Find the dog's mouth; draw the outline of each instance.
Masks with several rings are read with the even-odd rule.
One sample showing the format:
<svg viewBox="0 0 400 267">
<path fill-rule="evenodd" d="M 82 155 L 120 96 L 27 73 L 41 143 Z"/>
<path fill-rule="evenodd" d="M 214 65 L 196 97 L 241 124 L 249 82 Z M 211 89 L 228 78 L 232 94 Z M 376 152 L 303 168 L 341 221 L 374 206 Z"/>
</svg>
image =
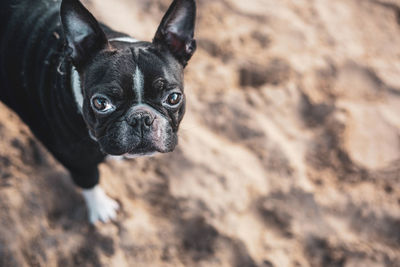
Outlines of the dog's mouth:
<svg viewBox="0 0 400 267">
<path fill-rule="evenodd" d="M 152 155 L 158 153 L 167 153 L 172 152 L 175 148 L 176 144 L 175 144 L 171 146 L 165 146 L 157 145 L 153 143 L 149 144 L 146 142 L 141 142 L 140 144 L 133 149 L 130 150 L 127 154 L 135 157 L 140 156 L 145 156 Z"/>
<path fill-rule="evenodd" d="M 146 140 L 142 140 L 138 145 L 126 146 L 114 146 L 109 144 L 101 144 L 101 142 L 98 142 L 100 146 L 101 151 L 105 154 L 112 156 L 121 156 L 127 158 L 134 158 L 138 157 L 151 156 L 158 153 L 167 153 L 172 152 L 175 148 L 177 144 L 175 138 L 171 138 L 170 142 L 165 143 L 153 142 L 156 140 L 150 141 Z"/>
<path fill-rule="evenodd" d="M 172 149 L 169 151 L 156 150 L 150 151 L 143 149 L 137 150 L 139 149 L 134 149 L 122 155 L 110 155 L 113 156 L 121 156 L 124 158 L 128 159 L 132 159 L 142 157 L 151 157 L 157 154 L 162 153 L 168 153 L 173 151 L 173 149 Z"/>
<path fill-rule="evenodd" d="M 98 143 L 101 151 L 105 154 L 115 156 L 119 156 L 136 157 L 152 155 L 156 153 L 165 153 L 172 152 L 175 148 L 178 142 L 178 137 L 171 127 L 166 127 L 169 125 L 157 125 L 150 131 L 138 135 L 137 131 L 125 123 L 122 123 L 118 125 L 112 124 L 109 129 L 107 129 L 102 137 L 98 137 L 95 131 L 91 131 L 89 127 L 89 134 L 91 138 Z"/>
</svg>

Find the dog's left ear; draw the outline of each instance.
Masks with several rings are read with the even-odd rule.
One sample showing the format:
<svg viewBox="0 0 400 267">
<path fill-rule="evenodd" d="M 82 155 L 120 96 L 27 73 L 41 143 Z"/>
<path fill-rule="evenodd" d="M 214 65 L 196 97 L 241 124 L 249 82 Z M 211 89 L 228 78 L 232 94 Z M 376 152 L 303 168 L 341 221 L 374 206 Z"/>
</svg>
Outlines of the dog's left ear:
<svg viewBox="0 0 400 267">
<path fill-rule="evenodd" d="M 70 55 L 75 67 L 79 68 L 83 66 L 94 54 L 107 47 L 108 41 L 105 34 L 97 21 L 91 13 L 83 6 L 79 0 L 63 0 L 61 6 L 60 12 L 62 24 L 68 47 L 70 50 Z"/>
<path fill-rule="evenodd" d="M 196 4 L 194 0 L 174 0 L 164 16 L 160 24 L 153 40 L 154 44 L 166 47 L 184 67 L 192 56 L 196 49 L 196 42 L 194 38 L 194 34 L 196 14 Z"/>
</svg>

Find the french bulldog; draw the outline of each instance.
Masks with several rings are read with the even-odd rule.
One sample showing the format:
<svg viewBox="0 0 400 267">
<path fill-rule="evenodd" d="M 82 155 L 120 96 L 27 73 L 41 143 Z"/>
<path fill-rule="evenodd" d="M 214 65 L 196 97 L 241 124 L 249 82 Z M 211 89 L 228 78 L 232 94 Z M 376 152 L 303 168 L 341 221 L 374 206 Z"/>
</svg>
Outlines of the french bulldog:
<svg viewBox="0 0 400 267">
<path fill-rule="evenodd" d="M 196 5 L 194 0 L 174 0 L 163 17 L 152 42 L 139 41 L 127 35 L 116 31 L 98 22 L 79 0 L 1 0 L 0 8 L 0 100 L 17 113 L 41 142 L 70 173 L 75 184 L 80 187 L 87 206 L 90 223 L 115 220 L 119 204 L 107 196 L 99 186 L 99 175 L 98 166 L 108 155 L 133 157 L 173 151 L 178 141 L 177 132 L 185 111 L 185 100 L 183 80 L 184 69 L 196 49 L 194 36 Z"/>
</svg>

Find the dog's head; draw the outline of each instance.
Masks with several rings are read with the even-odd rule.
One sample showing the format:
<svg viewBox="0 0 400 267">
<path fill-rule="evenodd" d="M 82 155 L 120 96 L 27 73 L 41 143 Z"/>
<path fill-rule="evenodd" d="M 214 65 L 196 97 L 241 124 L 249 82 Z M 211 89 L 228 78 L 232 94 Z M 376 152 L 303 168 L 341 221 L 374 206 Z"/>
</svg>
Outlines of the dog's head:
<svg viewBox="0 0 400 267">
<path fill-rule="evenodd" d="M 69 56 L 79 74 L 80 84 L 83 96 L 82 113 L 90 134 L 99 144 L 103 152 L 112 155 L 140 155 L 158 152 L 171 152 L 177 144 L 177 132 L 185 111 L 185 99 L 183 83 L 183 70 L 196 48 L 196 43 L 193 37 L 196 8 L 194 0 L 174 0 L 162 20 L 152 42 L 127 42 L 122 39 L 109 39 L 92 14 L 77 0 L 63 0 L 60 13 Z"/>
</svg>

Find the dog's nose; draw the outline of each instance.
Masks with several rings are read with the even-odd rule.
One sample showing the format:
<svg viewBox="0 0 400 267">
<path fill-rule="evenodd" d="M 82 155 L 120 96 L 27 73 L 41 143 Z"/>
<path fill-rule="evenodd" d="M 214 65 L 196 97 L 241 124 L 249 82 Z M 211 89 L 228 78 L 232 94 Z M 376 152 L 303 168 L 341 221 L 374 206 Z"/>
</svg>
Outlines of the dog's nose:
<svg viewBox="0 0 400 267">
<path fill-rule="evenodd" d="M 133 114 L 129 117 L 128 122 L 131 126 L 141 128 L 149 128 L 153 123 L 155 118 L 150 115 L 149 113 L 145 112 L 138 112 Z"/>
</svg>

